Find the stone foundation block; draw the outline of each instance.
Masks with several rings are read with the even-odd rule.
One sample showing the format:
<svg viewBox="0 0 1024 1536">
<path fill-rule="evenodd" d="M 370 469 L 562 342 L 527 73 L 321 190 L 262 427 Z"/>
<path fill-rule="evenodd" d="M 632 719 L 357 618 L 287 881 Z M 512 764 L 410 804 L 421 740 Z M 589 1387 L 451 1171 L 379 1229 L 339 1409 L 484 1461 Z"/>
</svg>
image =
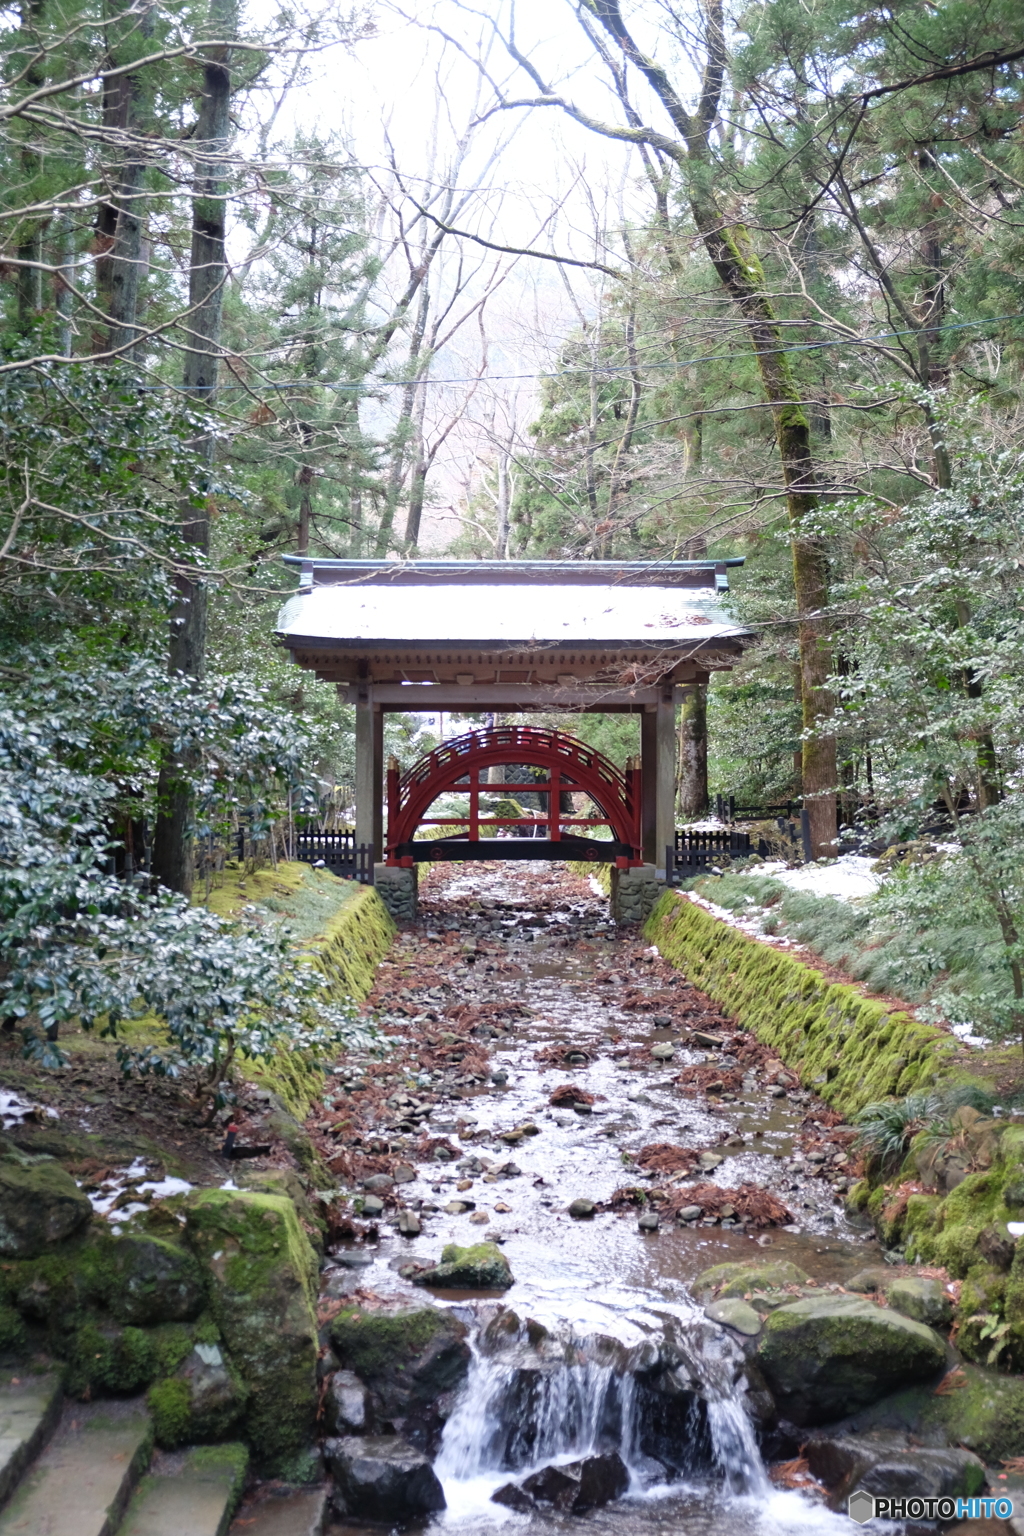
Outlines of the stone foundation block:
<svg viewBox="0 0 1024 1536">
<path fill-rule="evenodd" d="M 657 879 L 654 865 L 645 864 L 631 869 L 619 869 L 612 866 L 610 909 L 612 918 L 619 923 L 640 923 L 646 920 L 665 887 Z"/>
<path fill-rule="evenodd" d="M 374 865 L 374 886 L 393 921 L 398 925 L 410 924 L 415 921 L 417 913 L 418 871 L 416 867 L 404 868 L 378 863 Z"/>
</svg>

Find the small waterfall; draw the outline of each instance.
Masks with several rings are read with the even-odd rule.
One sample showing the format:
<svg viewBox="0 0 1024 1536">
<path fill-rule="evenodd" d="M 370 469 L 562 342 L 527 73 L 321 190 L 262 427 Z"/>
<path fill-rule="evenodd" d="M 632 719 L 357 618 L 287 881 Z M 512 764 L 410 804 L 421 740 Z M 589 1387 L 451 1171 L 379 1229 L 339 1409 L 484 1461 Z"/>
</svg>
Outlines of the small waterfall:
<svg viewBox="0 0 1024 1536">
<path fill-rule="evenodd" d="M 468 1382 L 445 1431 L 435 1468 L 440 1478 L 463 1481 L 491 1472 L 515 1472 L 555 1461 L 583 1457 L 624 1445 L 632 1416 L 633 1378 L 619 1376 L 611 1367 L 594 1364 L 522 1365 L 484 1356 L 476 1349 Z"/>
<path fill-rule="evenodd" d="M 667 1319 L 665 1337 L 638 1350 L 622 1346 L 610 1360 L 609 1340 L 579 1340 L 568 1333 L 558 1341 L 549 1335 L 539 1350 L 529 1347 L 522 1329 L 493 1349 L 494 1340 L 477 1335 L 469 1377 L 445 1430 L 434 1469 L 444 1485 L 451 1517 L 482 1516 L 486 1507 L 497 1524 L 502 1512 L 488 1500 L 497 1486 L 544 1466 L 616 1450 L 631 1472 L 631 1494 L 640 1496 L 652 1485 L 662 1489 L 681 1478 L 721 1480 L 730 1496 L 763 1496 L 769 1489 L 753 1425 L 745 1409 L 734 1356 L 722 1352 L 717 1338 L 701 1327 L 681 1327 Z"/>
</svg>

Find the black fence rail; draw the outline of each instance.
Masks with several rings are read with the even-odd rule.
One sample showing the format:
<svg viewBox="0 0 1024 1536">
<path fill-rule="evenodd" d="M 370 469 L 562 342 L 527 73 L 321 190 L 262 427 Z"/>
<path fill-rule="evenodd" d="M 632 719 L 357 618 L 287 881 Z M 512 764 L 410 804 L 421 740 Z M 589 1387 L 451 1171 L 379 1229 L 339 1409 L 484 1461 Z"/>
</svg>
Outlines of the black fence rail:
<svg viewBox="0 0 1024 1536">
<path fill-rule="evenodd" d="M 725 822 L 735 822 L 799 818 L 801 802 L 797 800 L 759 806 L 737 806 L 736 796 L 724 796 L 720 794 L 715 797 L 714 812 L 718 819 Z"/>
<path fill-rule="evenodd" d="M 365 884 L 373 884 L 374 851 L 370 845 L 356 843 L 354 833 L 350 831 L 296 831 L 294 838 L 294 858 L 300 861 L 325 867 L 333 874 L 344 879 L 353 879 Z"/>
<path fill-rule="evenodd" d="M 730 828 L 718 830 L 709 829 L 681 830 L 676 832 L 674 845 L 666 849 L 666 880 L 669 885 L 675 884 L 713 866 L 724 857 L 743 858 L 752 853 L 750 834 Z"/>
</svg>

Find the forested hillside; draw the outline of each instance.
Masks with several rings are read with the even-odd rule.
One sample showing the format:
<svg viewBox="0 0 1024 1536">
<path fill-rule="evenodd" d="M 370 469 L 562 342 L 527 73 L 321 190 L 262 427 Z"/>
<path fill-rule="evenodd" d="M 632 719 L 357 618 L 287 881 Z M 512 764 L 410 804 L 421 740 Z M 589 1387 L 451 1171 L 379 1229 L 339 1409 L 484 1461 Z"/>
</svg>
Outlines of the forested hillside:
<svg viewBox="0 0 1024 1536">
<path fill-rule="evenodd" d="M 1022 289 L 1022 59 L 1013 4 L 803 8 L 786 1 L 686 12 L 592 0 L 566 13 L 557 49 L 534 15 L 478 14 L 453 3 L 410 19 L 393 9 L 249 16 L 228 0 L 110 6 L 27 0 L 3 18 L 0 627 L 2 638 L 2 1012 L 30 1049 L 53 1059 L 61 1019 L 163 1011 L 185 951 L 237 982 L 232 1018 L 281 980 L 274 945 L 190 905 L 219 849 L 273 860 L 300 817 L 343 811 L 352 774 L 352 720 L 333 690 L 288 667 L 271 641 L 275 611 L 290 582 L 282 553 L 390 557 L 446 548 L 462 556 L 601 559 L 747 556 L 731 601 L 761 638 L 741 666 L 690 703 L 710 719 L 711 787 L 757 804 L 803 796 L 817 855 L 834 853 L 836 829 L 885 841 L 930 830 L 965 851 L 929 900 L 956 905 L 965 883 L 998 931 L 1009 994 L 989 1011 L 1005 1030 L 1020 1026 L 1024 843 L 1021 766 L 1024 293 Z M 337 51 L 356 56 L 382 26 L 437 50 L 435 116 L 420 163 L 405 166 L 385 133 L 378 163 L 356 154 L 341 110 L 310 133 L 297 106 Z M 551 123 L 552 156 L 574 153 L 571 193 L 545 193 L 545 166 L 531 165 L 537 220 L 501 214 L 506 192 L 524 179 L 513 128 L 527 118 Z M 539 363 L 528 389 L 509 369 L 506 294 Z M 562 307 L 553 328 L 514 285 L 542 266 Z M 220 1030 L 197 998 L 179 1031 L 185 1050 L 208 1054 Z M 293 1002 L 296 1029 L 344 1029 L 312 999 Z M 415 721 L 393 726 L 389 749 L 406 761 L 424 745 Z M 613 155 L 618 191 L 600 189 L 585 154 Z M 681 809 L 700 814 L 706 787 L 698 782 Z M 459 527 L 430 521 L 450 503 Z"/>
</svg>

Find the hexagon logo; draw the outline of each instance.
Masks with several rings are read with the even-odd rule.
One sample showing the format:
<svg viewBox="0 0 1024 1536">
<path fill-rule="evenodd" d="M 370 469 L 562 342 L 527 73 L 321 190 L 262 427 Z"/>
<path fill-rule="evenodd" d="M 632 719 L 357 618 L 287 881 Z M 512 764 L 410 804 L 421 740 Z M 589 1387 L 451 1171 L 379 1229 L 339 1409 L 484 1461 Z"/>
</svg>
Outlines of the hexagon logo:
<svg viewBox="0 0 1024 1536">
<path fill-rule="evenodd" d="M 859 1524 L 864 1524 L 873 1519 L 875 1512 L 875 1501 L 874 1496 L 864 1490 L 858 1490 L 849 1496 L 848 1503 L 848 1515 L 850 1519 Z"/>
</svg>

